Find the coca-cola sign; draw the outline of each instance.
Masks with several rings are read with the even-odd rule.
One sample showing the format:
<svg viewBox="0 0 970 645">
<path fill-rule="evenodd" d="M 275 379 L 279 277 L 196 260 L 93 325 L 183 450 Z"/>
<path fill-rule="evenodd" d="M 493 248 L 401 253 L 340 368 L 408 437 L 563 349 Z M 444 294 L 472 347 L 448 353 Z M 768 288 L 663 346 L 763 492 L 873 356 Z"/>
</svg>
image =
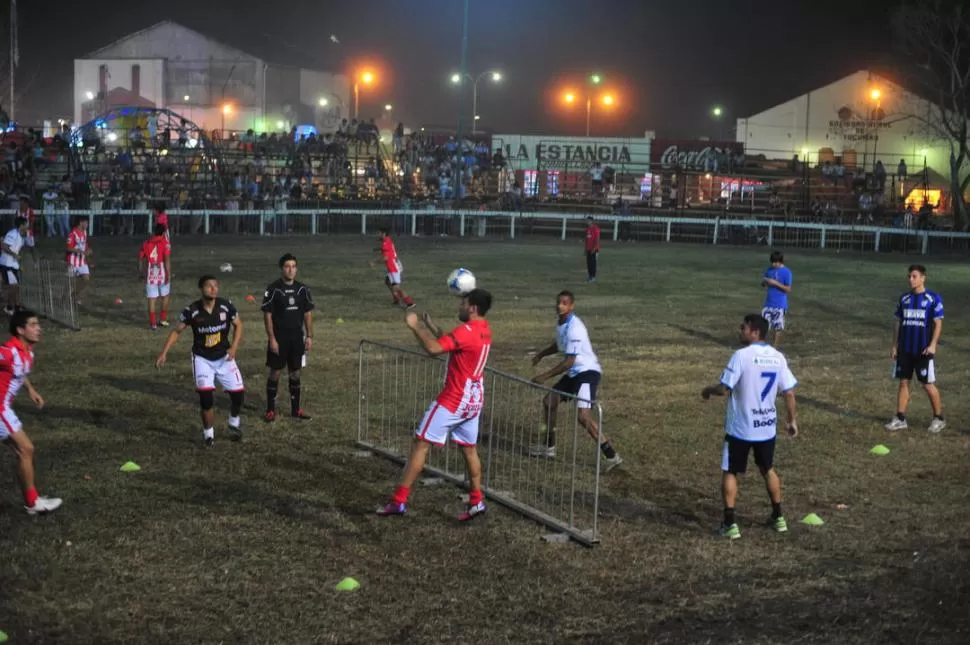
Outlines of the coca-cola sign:
<svg viewBox="0 0 970 645">
<path fill-rule="evenodd" d="M 686 140 L 657 140 L 653 141 L 651 148 L 652 162 L 665 169 L 677 169 L 701 171 L 711 170 L 716 166 L 728 165 L 739 157 L 743 155 L 743 144 L 736 142 L 721 142 Z"/>
</svg>

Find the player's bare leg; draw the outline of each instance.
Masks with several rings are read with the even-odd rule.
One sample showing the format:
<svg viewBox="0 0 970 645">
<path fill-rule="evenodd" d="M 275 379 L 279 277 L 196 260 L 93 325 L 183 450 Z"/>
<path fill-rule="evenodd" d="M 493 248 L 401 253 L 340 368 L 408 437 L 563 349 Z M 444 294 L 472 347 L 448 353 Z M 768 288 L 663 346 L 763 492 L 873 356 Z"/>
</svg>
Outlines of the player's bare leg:
<svg viewBox="0 0 970 645">
<path fill-rule="evenodd" d="M 467 521 L 486 512 L 481 486 L 482 476 L 482 468 L 476 445 L 462 446 L 469 482 L 469 497 L 465 511 L 458 516 L 459 521 Z"/>
<path fill-rule="evenodd" d="M 201 419 L 203 426 L 203 437 L 205 447 L 211 447 L 214 443 L 214 390 L 198 390 L 200 402 L 201 412 Z"/>
<path fill-rule="evenodd" d="M 772 515 L 769 523 L 775 531 L 780 533 L 788 531 L 787 523 L 782 514 L 782 495 L 780 479 L 774 468 L 768 469 L 760 469 L 765 482 L 766 488 L 772 507 Z"/>
<path fill-rule="evenodd" d="M 397 285 L 392 284 L 386 277 L 385 284 L 389 290 L 393 298 L 392 305 L 396 306 L 400 304 L 400 299 L 398 294 Z"/>
<path fill-rule="evenodd" d="M 405 308 L 410 309 L 415 308 L 415 303 L 411 297 L 406 293 L 400 285 L 392 285 L 392 291 L 395 299 L 395 303 L 400 302 L 404 303 Z"/>
<path fill-rule="evenodd" d="M 35 484 L 34 447 L 28 436 L 23 431 L 10 434 L 5 441 L 13 450 L 16 454 L 18 459 L 18 478 L 28 512 L 32 514 L 43 513 L 55 510 L 61 505 L 61 499 L 41 497 L 37 493 Z"/>
<path fill-rule="evenodd" d="M 395 490 L 389 503 L 377 511 L 379 515 L 404 515 L 407 510 L 407 503 L 411 489 L 423 470 L 431 444 L 423 439 L 415 437 L 410 455 L 406 463 L 401 481 Z"/>
<path fill-rule="evenodd" d="M 938 388 L 933 384 L 924 384 L 923 386 L 928 396 L 933 412 L 934 416 L 928 428 L 929 432 L 933 433 L 937 433 L 943 430 L 946 426 L 946 422 L 943 416 L 941 397 Z"/>
<path fill-rule="evenodd" d="M 722 536 L 732 539 L 740 538 L 740 533 L 735 520 L 735 507 L 738 489 L 738 484 L 736 475 L 729 472 L 722 472 L 722 480 L 721 489 L 724 513 L 724 519 L 719 531 Z"/>
<path fill-rule="evenodd" d="M 161 296 L 162 303 L 161 304 L 160 325 L 163 327 L 168 327 L 169 325 L 167 318 L 168 316 L 169 300 L 169 296 Z"/>
<path fill-rule="evenodd" d="M 782 330 L 774 330 L 771 334 L 771 345 L 777 349 L 780 345 L 780 341 L 783 334 Z"/>
<path fill-rule="evenodd" d="M 157 298 L 147 298 L 148 305 L 148 314 L 150 326 L 151 330 L 157 330 L 156 317 L 156 304 Z"/>
<path fill-rule="evenodd" d="M 19 285 L 8 285 L 5 290 L 6 305 L 5 310 L 8 314 L 12 314 L 19 307 L 20 301 L 20 292 Z"/>
<path fill-rule="evenodd" d="M 579 408 L 577 412 L 578 417 L 578 421 L 587 431 L 594 440 L 598 441 L 600 449 L 605 457 L 605 470 L 608 472 L 623 462 L 622 458 L 618 455 L 606 436 L 601 431 L 597 422 L 592 416 L 589 408 Z"/>
<path fill-rule="evenodd" d="M 90 279 L 89 274 L 75 277 L 75 300 L 79 305 L 82 304 L 84 296 L 89 285 Z"/>
<path fill-rule="evenodd" d="M 559 396 L 550 393 L 545 396 L 542 401 L 543 411 L 543 421 L 540 431 L 545 431 L 545 437 L 544 442 L 535 446 L 530 449 L 530 456 L 553 458 L 556 456 L 556 425 Z"/>
<path fill-rule="evenodd" d="M 896 405 L 897 414 L 902 416 L 904 418 L 907 411 L 910 398 L 910 384 L 908 380 L 904 379 L 899 379 L 899 385 L 897 395 L 897 407 Z"/>
</svg>

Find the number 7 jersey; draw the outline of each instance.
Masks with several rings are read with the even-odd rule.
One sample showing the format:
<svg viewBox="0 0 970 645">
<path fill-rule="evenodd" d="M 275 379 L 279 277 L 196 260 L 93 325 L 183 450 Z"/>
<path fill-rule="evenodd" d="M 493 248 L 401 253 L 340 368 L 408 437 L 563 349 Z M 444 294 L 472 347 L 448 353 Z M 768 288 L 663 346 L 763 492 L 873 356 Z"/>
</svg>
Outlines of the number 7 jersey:
<svg viewBox="0 0 970 645">
<path fill-rule="evenodd" d="M 765 441 L 776 437 L 777 416 L 776 399 L 779 391 L 786 392 L 797 386 L 797 381 L 789 368 L 785 355 L 766 343 L 754 343 L 735 352 L 721 376 L 721 384 L 730 389 L 725 425 L 726 434 L 747 441 Z"/>
</svg>

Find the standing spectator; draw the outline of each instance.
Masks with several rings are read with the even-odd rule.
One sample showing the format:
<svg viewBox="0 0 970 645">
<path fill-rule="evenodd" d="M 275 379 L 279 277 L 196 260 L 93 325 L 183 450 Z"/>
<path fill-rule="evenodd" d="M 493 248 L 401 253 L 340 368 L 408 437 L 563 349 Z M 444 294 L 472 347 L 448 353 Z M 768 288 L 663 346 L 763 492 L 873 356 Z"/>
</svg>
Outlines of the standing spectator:
<svg viewBox="0 0 970 645">
<path fill-rule="evenodd" d="M 904 183 L 907 178 L 908 174 L 908 170 L 907 165 L 904 159 L 901 159 L 897 167 L 897 175 L 900 181 Z"/>
<path fill-rule="evenodd" d="M 31 244 L 32 238 L 27 236 L 28 228 L 28 222 L 26 218 L 18 217 L 15 222 L 15 227 L 6 233 L 2 241 L 2 253 L 0 253 L 0 273 L 4 287 L 6 302 L 5 313 L 11 315 L 19 308 L 20 300 L 20 263 L 23 248 L 27 245 L 35 259 L 34 248 Z"/>
<path fill-rule="evenodd" d="M 595 196 L 600 196 L 603 194 L 604 176 L 604 170 L 600 162 L 596 162 L 589 171 L 591 177 L 592 193 Z"/>
<path fill-rule="evenodd" d="M 394 131 L 392 139 L 393 149 L 395 156 L 396 157 L 401 154 L 403 148 L 404 126 L 400 121 Z"/>
<path fill-rule="evenodd" d="M 585 248 L 586 264 L 588 276 L 587 282 L 591 283 L 595 283 L 597 278 L 597 264 L 598 254 L 600 250 L 601 230 L 596 224 L 593 217 L 589 216 L 586 230 L 585 241 Z"/>
<path fill-rule="evenodd" d="M 43 211 L 47 229 L 46 237 L 54 237 L 57 233 L 55 222 L 57 207 L 59 199 L 59 194 L 55 187 L 51 186 L 47 190 L 43 195 L 44 206 Z M 61 233 L 62 235 L 66 234 L 66 231 Z"/>
</svg>

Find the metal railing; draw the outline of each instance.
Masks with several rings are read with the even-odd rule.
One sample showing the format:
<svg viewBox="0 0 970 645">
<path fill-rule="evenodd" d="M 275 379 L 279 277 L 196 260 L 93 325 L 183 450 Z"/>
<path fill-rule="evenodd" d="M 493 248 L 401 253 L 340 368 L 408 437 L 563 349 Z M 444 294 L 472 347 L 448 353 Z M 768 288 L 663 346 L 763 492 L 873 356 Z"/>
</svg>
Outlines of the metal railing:
<svg viewBox="0 0 970 645">
<path fill-rule="evenodd" d="M 63 262 L 41 259 L 35 264 L 24 261 L 21 273 L 20 294 L 21 304 L 40 316 L 74 330 L 80 330 L 80 320 L 75 294 L 75 278 L 71 276 Z"/>
</svg>

